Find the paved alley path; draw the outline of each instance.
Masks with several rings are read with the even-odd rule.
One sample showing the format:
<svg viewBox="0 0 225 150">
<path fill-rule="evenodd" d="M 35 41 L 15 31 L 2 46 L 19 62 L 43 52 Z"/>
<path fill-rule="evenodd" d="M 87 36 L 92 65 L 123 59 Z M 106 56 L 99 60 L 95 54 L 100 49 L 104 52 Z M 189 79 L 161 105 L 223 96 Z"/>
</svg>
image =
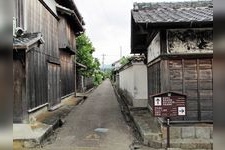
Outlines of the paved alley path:
<svg viewBox="0 0 225 150">
<path fill-rule="evenodd" d="M 129 146 L 133 140 L 132 132 L 131 130 L 124 120 L 122 115 L 112 86 L 109 80 L 106 80 L 93 92 L 83 104 L 76 107 L 69 115 L 66 119 L 66 122 L 62 128 L 58 133 L 56 141 L 50 145 L 48 145 L 43 149 L 50 150 L 129 150 Z"/>
</svg>

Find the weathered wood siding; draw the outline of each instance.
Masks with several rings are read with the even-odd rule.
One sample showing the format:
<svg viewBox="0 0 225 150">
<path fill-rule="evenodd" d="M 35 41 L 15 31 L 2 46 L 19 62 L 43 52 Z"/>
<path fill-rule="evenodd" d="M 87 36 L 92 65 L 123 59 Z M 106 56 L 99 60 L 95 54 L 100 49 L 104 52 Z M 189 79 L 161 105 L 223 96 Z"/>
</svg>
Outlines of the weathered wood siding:
<svg viewBox="0 0 225 150">
<path fill-rule="evenodd" d="M 160 72 L 161 74 L 160 67 L 160 63 L 158 62 L 154 64 L 150 66 L 149 65 L 147 70 L 148 78 L 148 98 L 150 99 L 150 96 L 153 95 L 157 94 L 161 92 L 161 83 Z M 149 100 L 151 101 L 149 101 L 150 106 L 153 106 L 153 101 Z"/>
<path fill-rule="evenodd" d="M 24 51 L 16 52 L 14 50 L 13 55 L 13 92 L 14 96 L 13 103 L 13 122 L 16 123 L 21 123 L 25 120 L 26 120 L 25 110 L 27 110 L 26 95 L 26 66 L 25 62 L 26 58 L 25 53 Z"/>
<path fill-rule="evenodd" d="M 24 8 L 24 0 L 14 0 L 14 12 L 13 16 L 15 17 L 16 21 L 16 26 L 19 27 L 24 28 L 24 15 L 25 15 L 24 11 L 25 13 Z"/>
<path fill-rule="evenodd" d="M 55 57 L 53 58 L 59 59 L 58 40 L 58 21 L 52 13 L 51 14 L 47 8 L 38 0 L 27 0 L 26 3 L 26 10 L 27 16 L 26 20 L 27 26 L 27 31 L 30 32 L 41 32 L 45 41 L 44 48 L 40 51 L 42 52 L 50 57 Z"/>
<path fill-rule="evenodd" d="M 48 100 L 50 108 L 53 107 L 61 102 L 61 97 L 60 80 L 60 66 L 59 64 L 51 63 L 49 61 L 48 66 Z"/>
<path fill-rule="evenodd" d="M 68 53 L 62 50 L 60 50 L 60 56 L 61 72 L 61 85 L 62 97 L 70 94 L 74 92 L 75 92 L 75 63 L 73 59 L 75 57 L 72 55 L 69 54 L 71 53 Z"/>
<path fill-rule="evenodd" d="M 201 29 L 183 29 L 161 30 L 160 33 L 160 44 L 156 44 L 155 38 L 149 47 L 148 55 L 155 56 L 153 50 L 160 51 L 160 52 L 155 59 L 149 59 L 148 64 L 148 85 L 149 103 L 152 108 L 153 105 L 150 96 L 158 93 L 170 91 L 186 94 L 187 96 L 187 117 L 182 117 L 172 118 L 170 119 L 177 120 L 202 121 L 213 121 L 213 79 L 212 63 L 213 43 L 212 39 L 213 30 L 209 28 L 203 28 Z M 152 56 L 147 56 L 150 58 Z"/>
<path fill-rule="evenodd" d="M 159 32 L 152 41 L 148 48 L 147 49 L 148 57 L 147 61 L 148 63 L 150 62 L 159 56 L 160 56 L 161 52 L 160 45 L 160 32 Z"/>
<path fill-rule="evenodd" d="M 49 11 L 39 0 L 26 0 L 26 16 L 27 32 L 41 32 L 43 36 L 45 43 L 38 48 L 34 48 L 30 50 L 27 54 L 27 61 L 28 69 L 27 76 L 28 80 L 27 87 L 28 85 L 27 92 L 27 96 L 29 103 L 29 109 L 32 109 L 44 104 L 49 103 L 51 107 L 59 102 L 60 96 L 60 92 L 57 94 L 55 94 L 56 90 L 58 92 L 60 88 L 60 84 L 55 84 L 55 83 L 60 81 L 60 71 L 56 71 L 53 69 L 48 70 L 49 68 L 48 62 L 59 64 L 59 59 L 58 36 L 58 21 L 54 14 Z"/>
<path fill-rule="evenodd" d="M 70 24 L 66 18 L 68 17 L 64 15 L 65 16 L 61 16 L 59 22 L 59 48 L 64 48 L 69 47 L 75 51 L 76 49 L 76 39 L 75 34 L 73 30 L 73 28 Z"/>
<path fill-rule="evenodd" d="M 48 87 L 47 82 L 48 84 L 47 71 L 47 57 L 45 54 L 41 53 L 40 54 L 40 49 L 36 47 L 33 47 L 27 54 L 27 62 L 26 60 L 27 66 L 27 89 L 26 93 L 28 102 L 29 104 L 29 108 L 27 109 L 32 109 L 46 103 L 48 103 Z"/>
<path fill-rule="evenodd" d="M 212 59 L 182 59 L 178 60 L 170 60 L 167 62 L 169 67 L 169 77 L 170 85 L 169 90 L 174 91 L 181 93 L 187 94 L 187 118 L 185 119 L 192 120 L 212 120 L 213 118 L 213 81 L 212 74 L 213 76 L 212 69 Z"/>
<path fill-rule="evenodd" d="M 75 35 L 73 31 L 74 27 L 67 22 L 66 15 L 61 18 L 56 14 L 55 1 L 53 0 L 15 0 L 15 15 L 18 19 L 18 26 L 24 27 L 29 33 L 40 32 L 43 36 L 44 44 L 31 45 L 33 48 L 27 49 L 26 60 L 24 63 L 26 64 L 26 98 L 28 103 L 27 108 L 24 108 L 24 110 L 32 110 L 40 106 L 48 103 L 51 108 L 61 102 L 61 97 L 73 93 L 75 90 L 75 66 L 72 60 L 71 51 L 65 52 L 60 53 L 60 48 L 64 48 L 68 47 L 72 48 L 74 52 L 76 48 Z"/>
<path fill-rule="evenodd" d="M 172 120 L 181 120 L 204 121 L 213 121 L 213 84 L 212 59 L 208 58 L 184 59 L 179 59 L 168 59 L 162 60 L 148 67 L 148 90 L 149 96 L 152 95 L 163 92 L 171 91 L 186 94 L 187 96 L 187 117 L 182 117 L 172 118 Z M 149 102 L 150 106 L 154 106 L 151 100 Z"/>
</svg>

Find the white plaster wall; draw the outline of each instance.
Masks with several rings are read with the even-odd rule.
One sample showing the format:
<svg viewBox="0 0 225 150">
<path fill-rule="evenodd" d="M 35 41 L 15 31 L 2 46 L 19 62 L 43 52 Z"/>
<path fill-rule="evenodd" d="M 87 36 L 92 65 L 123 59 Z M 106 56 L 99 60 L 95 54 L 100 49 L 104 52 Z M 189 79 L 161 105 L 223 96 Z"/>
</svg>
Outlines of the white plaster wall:
<svg viewBox="0 0 225 150">
<path fill-rule="evenodd" d="M 155 59 L 156 58 L 160 55 L 160 33 L 158 33 L 152 41 L 149 46 L 147 50 L 148 50 L 148 63 Z"/>
<path fill-rule="evenodd" d="M 120 88 L 120 89 L 128 91 L 131 96 L 134 97 L 134 79 L 133 66 L 132 66 L 128 68 L 127 69 L 120 72 L 119 74 L 119 78 L 120 84 L 119 82 Z"/>
<path fill-rule="evenodd" d="M 148 96 L 147 91 L 147 69 L 146 65 L 135 65 L 133 66 L 134 76 L 134 98 L 137 99 L 147 99 L 147 94 Z"/>
<path fill-rule="evenodd" d="M 124 70 L 119 73 L 120 83 L 120 89 L 121 89 L 125 92 L 126 90 L 131 97 L 127 97 L 130 102 L 132 103 L 134 107 L 147 107 L 148 91 L 147 90 L 147 66 L 142 63 L 136 63 L 138 64 L 134 64 L 130 67 Z"/>
</svg>

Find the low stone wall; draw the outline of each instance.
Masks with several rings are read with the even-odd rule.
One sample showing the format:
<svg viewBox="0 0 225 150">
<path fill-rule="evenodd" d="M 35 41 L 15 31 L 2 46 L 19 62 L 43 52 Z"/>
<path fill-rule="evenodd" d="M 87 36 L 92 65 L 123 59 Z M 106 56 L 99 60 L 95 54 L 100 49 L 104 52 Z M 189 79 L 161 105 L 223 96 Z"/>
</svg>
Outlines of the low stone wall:
<svg viewBox="0 0 225 150">
<path fill-rule="evenodd" d="M 199 124 L 195 125 L 188 125 L 190 126 L 185 125 L 181 126 L 182 125 L 176 126 L 171 126 L 170 129 L 170 139 L 171 147 L 173 148 L 192 149 L 205 149 L 209 150 L 213 149 L 213 125 L 207 124 Z M 163 126 L 161 127 L 162 135 L 162 147 L 166 147 L 167 141 L 167 130 L 165 126 Z"/>
<path fill-rule="evenodd" d="M 192 126 L 186 126 L 188 127 L 181 126 L 183 127 L 175 126 L 171 126 L 170 129 L 170 138 L 173 139 L 213 139 L 213 126 L 211 125 L 194 125 Z M 166 140 L 167 138 L 167 131 L 166 127 L 163 126 L 161 129 L 162 129 L 163 136 L 163 140 Z"/>
</svg>

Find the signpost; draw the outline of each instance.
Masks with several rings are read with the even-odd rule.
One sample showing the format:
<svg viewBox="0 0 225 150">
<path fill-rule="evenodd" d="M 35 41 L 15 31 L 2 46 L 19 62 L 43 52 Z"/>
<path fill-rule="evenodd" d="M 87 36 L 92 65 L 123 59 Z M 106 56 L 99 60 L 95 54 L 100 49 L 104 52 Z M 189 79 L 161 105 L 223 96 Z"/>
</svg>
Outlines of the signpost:
<svg viewBox="0 0 225 150">
<path fill-rule="evenodd" d="M 170 117 L 185 116 L 186 116 L 186 97 L 185 95 L 173 92 L 165 92 L 167 93 L 163 93 L 151 96 L 151 97 L 153 101 L 153 116 L 156 117 L 165 117 L 167 120 L 167 148 L 171 147 L 170 146 Z"/>
</svg>

